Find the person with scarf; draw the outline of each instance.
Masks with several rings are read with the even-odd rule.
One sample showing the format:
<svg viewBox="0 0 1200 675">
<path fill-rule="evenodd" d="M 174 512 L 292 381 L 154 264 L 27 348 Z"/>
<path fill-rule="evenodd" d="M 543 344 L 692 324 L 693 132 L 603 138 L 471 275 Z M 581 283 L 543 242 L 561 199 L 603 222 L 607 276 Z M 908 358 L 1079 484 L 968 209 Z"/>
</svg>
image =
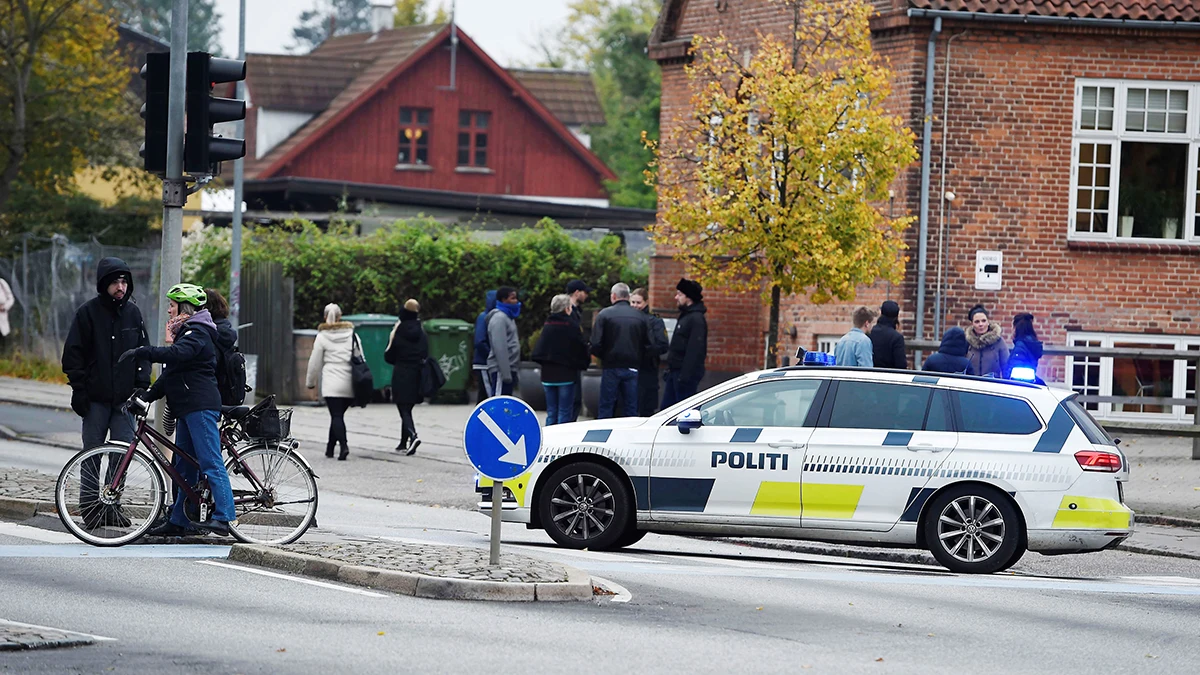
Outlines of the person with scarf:
<svg viewBox="0 0 1200 675">
<path fill-rule="evenodd" d="M 984 377 L 1005 378 L 1008 372 L 1009 351 L 1000 332 L 1000 325 L 990 320 L 990 313 L 981 305 L 976 305 L 967 313 L 972 326 L 966 333 L 969 350 L 967 355 L 973 374 Z"/>
<path fill-rule="evenodd" d="M 520 315 L 522 305 L 518 298 L 517 290 L 508 286 L 497 289 L 497 306 L 487 317 L 487 331 L 491 349 L 487 364 L 493 395 L 512 395 L 518 383 L 518 369 L 520 358 L 520 343 L 516 320 Z"/>
</svg>

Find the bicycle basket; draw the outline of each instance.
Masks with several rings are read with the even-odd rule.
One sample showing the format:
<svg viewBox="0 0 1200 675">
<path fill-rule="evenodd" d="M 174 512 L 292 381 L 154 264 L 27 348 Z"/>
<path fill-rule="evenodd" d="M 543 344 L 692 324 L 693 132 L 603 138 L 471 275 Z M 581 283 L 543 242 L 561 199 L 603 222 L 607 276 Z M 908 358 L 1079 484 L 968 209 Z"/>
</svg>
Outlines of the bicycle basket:
<svg viewBox="0 0 1200 675">
<path fill-rule="evenodd" d="M 275 407 L 272 396 L 265 401 L 254 407 L 243 422 L 243 428 L 248 437 L 252 439 L 265 439 L 269 440 L 285 438 L 290 435 L 290 423 L 293 409 L 285 409 L 281 410 Z"/>
</svg>

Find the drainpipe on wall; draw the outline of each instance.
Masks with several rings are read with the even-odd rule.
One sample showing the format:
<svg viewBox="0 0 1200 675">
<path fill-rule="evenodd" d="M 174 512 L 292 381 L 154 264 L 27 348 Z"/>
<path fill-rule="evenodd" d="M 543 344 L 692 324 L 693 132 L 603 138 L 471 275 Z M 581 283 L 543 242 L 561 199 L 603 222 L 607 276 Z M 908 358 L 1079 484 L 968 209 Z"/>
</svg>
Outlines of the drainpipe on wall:
<svg viewBox="0 0 1200 675">
<path fill-rule="evenodd" d="M 942 29 L 942 17 L 934 18 L 934 25 L 928 41 L 925 87 L 919 219 L 918 262 L 918 284 L 916 302 L 916 316 L 915 339 L 925 339 L 925 307 L 928 227 L 929 205 L 932 119 L 934 95 L 936 43 Z M 919 368 L 922 354 L 918 351 L 914 355 L 914 367 Z"/>
</svg>

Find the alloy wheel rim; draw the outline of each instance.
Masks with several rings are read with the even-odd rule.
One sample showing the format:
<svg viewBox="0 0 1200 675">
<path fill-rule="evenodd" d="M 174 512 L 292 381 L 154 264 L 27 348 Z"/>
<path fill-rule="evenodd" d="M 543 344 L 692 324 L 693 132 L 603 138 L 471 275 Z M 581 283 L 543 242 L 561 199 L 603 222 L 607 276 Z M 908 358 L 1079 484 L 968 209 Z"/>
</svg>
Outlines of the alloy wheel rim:
<svg viewBox="0 0 1200 675">
<path fill-rule="evenodd" d="M 595 476 L 583 473 L 570 475 L 560 482 L 551 496 L 550 509 L 552 521 L 559 532 L 571 539 L 583 541 L 593 539 L 609 529 L 615 516 L 615 500 L 611 488 L 601 479 Z"/>
<path fill-rule="evenodd" d="M 943 549 L 955 559 L 967 563 L 978 563 L 989 559 L 996 555 L 1004 540 L 1006 526 L 1003 516 L 995 504 L 985 498 L 974 495 L 968 495 L 953 500 L 943 509 L 938 522 L 938 536 Z"/>
</svg>

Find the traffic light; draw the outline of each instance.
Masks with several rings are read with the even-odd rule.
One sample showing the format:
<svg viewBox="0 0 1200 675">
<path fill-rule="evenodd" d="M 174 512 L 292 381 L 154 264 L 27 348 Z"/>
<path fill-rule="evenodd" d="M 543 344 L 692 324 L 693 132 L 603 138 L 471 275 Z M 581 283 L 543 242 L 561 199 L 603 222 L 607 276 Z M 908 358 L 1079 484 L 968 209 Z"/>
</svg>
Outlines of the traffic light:
<svg viewBox="0 0 1200 675">
<path fill-rule="evenodd" d="M 167 136 L 169 100 L 170 53 L 147 53 L 146 63 L 139 72 L 146 83 L 146 100 L 141 109 L 141 117 L 145 120 L 144 141 L 139 153 L 144 159 L 144 170 L 158 174 L 165 174 L 167 159 Z"/>
<path fill-rule="evenodd" d="M 185 132 L 184 171 L 191 175 L 219 174 L 220 162 L 235 160 L 245 156 L 245 143 L 243 139 L 217 137 L 213 135 L 213 126 L 218 123 L 245 119 L 246 108 L 244 100 L 215 97 L 211 95 L 214 84 L 240 81 L 246 78 L 246 61 L 213 57 L 205 52 L 190 52 L 187 59 L 186 95 L 186 111 L 187 123 Z"/>
</svg>

